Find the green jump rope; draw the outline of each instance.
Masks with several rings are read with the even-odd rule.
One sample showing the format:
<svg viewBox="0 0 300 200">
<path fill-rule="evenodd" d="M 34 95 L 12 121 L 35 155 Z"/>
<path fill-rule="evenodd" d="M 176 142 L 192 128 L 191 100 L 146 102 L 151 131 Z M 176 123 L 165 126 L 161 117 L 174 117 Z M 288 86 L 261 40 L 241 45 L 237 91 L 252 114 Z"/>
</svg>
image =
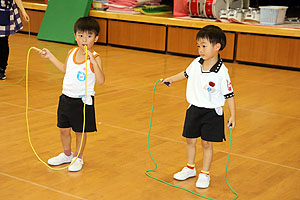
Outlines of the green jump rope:
<svg viewBox="0 0 300 200">
<path fill-rule="evenodd" d="M 145 174 L 149 177 L 156 180 L 166 184 L 173 187 L 184 190 L 193 194 L 201 197 L 206 199 L 213 200 L 218 200 L 204 196 L 192 191 L 182 187 L 171 184 L 165 181 L 155 177 L 151 176 L 148 172 L 155 171 L 157 168 L 157 164 L 153 157 L 151 152 L 150 150 L 149 141 L 152 124 L 152 120 L 154 107 L 154 103 L 155 91 L 157 84 L 162 80 L 158 80 L 155 84 L 153 91 L 152 104 L 152 108 L 150 118 L 150 122 L 147 140 L 147 144 L 149 153 L 153 162 L 154 162 L 155 166 L 155 168 L 145 171 Z M 231 200 L 234 200 L 238 198 L 238 194 L 230 185 L 227 180 L 227 171 L 230 157 L 231 145 L 232 132 L 232 128 L 230 126 L 230 133 L 229 148 L 228 155 L 225 172 L 225 180 L 227 184 L 232 191 L 234 194 L 235 192 L 236 197 Z M 165 84 L 169 86 L 170 83 Z"/>
</svg>

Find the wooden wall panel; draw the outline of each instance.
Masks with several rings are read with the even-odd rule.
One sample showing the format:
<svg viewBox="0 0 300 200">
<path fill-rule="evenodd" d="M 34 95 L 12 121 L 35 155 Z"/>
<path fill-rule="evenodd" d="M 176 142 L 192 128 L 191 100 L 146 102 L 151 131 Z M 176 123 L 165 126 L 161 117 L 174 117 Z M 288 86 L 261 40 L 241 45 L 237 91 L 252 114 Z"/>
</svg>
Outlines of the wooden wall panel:
<svg viewBox="0 0 300 200">
<path fill-rule="evenodd" d="M 32 10 L 26 10 L 26 11 L 30 18 L 30 32 L 33 33 L 38 33 L 39 30 L 43 19 L 44 15 L 45 12 L 38 11 Z M 29 28 L 28 23 L 26 23 L 22 18 L 23 27 L 22 31 L 24 31 L 28 32 L 29 30 Z"/>
<path fill-rule="evenodd" d="M 126 46 L 133 47 L 143 48 L 148 49 L 161 51 L 165 51 L 166 31 L 166 26 L 147 24 L 136 23 L 112 20 L 108 20 L 108 43 L 111 44 Z"/>
<path fill-rule="evenodd" d="M 100 30 L 98 42 L 102 43 L 106 43 L 107 41 L 107 20 L 105 19 L 99 19 L 95 18 L 97 22 L 98 22 L 100 26 Z"/>
<path fill-rule="evenodd" d="M 289 38 L 266 36 L 245 34 L 238 34 L 237 46 L 237 50 L 236 61 L 243 61 L 255 63 L 260 63 L 264 64 L 285 66 L 294 67 L 300 68 L 300 61 L 299 57 L 300 53 L 300 39 L 294 38 Z"/>
<path fill-rule="evenodd" d="M 199 30 L 195 29 L 191 29 L 178 27 L 174 27 L 170 26 L 169 28 L 168 26 L 168 38 L 167 51 L 169 52 L 187 54 L 194 55 L 198 55 L 197 47 L 196 42 L 196 36 Z M 226 36 L 227 42 L 226 46 L 224 50 L 220 52 L 222 58 L 232 60 L 234 59 L 234 50 L 235 34 L 233 33 L 229 33 L 225 32 Z"/>
<path fill-rule="evenodd" d="M 113 44 L 131 47 L 135 47 L 154 50 L 171 52 L 192 55 L 198 55 L 195 38 L 198 31 L 197 29 L 172 26 L 168 26 L 131 22 L 119 21 L 102 18 L 96 18 L 100 25 L 100 29 L 101 29 L 98 42 Z M 222 57 L 224 59 L 263 64 L 293 67 L 300 68 L 300 60 L 298 57 L 300 50 L 300 38 L 284 37 L 261 35 L 255 35 L 251 34 L 226 32 L 227 42 L 226 48 L 220 52 Z M 31 33 L 38 33 L 44 15 L 44 11 L 42 11 L 27 9 L 27 12 L 31 19 L 30 23 Z M 24 22 L 22 31 L 29 32 L 28 24 Z M 235 42 L 235 37 L 236 33 L 238 38 Z M 236 53 L 234 50 L 235 44 L 236 42 Z M 168 41 L 166 46 L 166 40 Z"/>
</svg>

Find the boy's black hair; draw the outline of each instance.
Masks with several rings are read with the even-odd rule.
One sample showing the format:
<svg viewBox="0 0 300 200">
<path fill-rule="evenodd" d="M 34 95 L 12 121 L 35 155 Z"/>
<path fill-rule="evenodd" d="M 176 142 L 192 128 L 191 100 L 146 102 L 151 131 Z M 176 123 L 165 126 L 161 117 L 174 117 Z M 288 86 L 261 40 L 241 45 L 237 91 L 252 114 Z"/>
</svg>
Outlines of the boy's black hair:
<svg viewBox="0 0 300 200">
<path fill-rule="evenodd" d="M 97 21 L 93 18 L 88 16 L 89 17 L 84 17 L 80 18 L 75 22 L 74 27 L 74 33 L 76 33 L 78 31 L 89 31 L 94 32 L 97 37 L 100 31 L 100 27 Z"/>
<path fill-rule="evenodd" d="M 196 39 L 197 41 L 201 38 L 203 38 L 207 39 L 210 43 L 216 45 L 214 44 L 220 43 L 221 47 L 220 50 L 222 50 L 225 48 L 226 44 L 226 37 L 222 29 L 217 26 L 212 25 L 208 25 L 204 27 L 197 33 Z"/>
</svg>

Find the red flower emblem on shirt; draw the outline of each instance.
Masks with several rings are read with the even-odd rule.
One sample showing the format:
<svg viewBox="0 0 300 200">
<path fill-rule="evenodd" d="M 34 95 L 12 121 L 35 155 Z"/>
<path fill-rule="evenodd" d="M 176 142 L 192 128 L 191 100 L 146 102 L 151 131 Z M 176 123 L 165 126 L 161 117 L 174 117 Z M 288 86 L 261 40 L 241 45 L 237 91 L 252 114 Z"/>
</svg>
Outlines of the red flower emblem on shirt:
<svg viewBox="0 0 300 200">
<path fill-rule="evenodd" d="M 215 85 L 215 83 L 211 81 L 210 80 L 209 85 L 212 87 L 216 86 Z"/>
<path fill-rule="evenodd" d="M 231 81 L 230 83 L 227 79 L 226 82 L 227 80 L 227 85 L 228 91 L 232 91 Z"/>
</svg>

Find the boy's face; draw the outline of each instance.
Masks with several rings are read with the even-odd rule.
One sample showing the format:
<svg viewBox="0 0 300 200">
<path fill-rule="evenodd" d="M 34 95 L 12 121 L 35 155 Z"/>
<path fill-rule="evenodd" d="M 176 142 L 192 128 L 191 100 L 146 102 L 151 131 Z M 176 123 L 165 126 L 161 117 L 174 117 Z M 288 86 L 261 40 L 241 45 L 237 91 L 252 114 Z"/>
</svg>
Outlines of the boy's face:
<svg viewBox="0 0 300 200">
<path fill-rule="evenodd" d="M 88 50 L 91 50 L 94 44 L 98 39 L 98 35 L 97 37 L 94 32 L 82 31 L 78 31 L 73 35 L 75 35 L 75 39 L 77 43 L 80 48 L 84 49 L 85 44 L 86 45 Z"/>
<path fill-rule="evenodd" d="M 220 43 L 215 44 L 215 45 L 211 43 L 210 42 L 208 39 L 204 38 L 199 38 L 197 41 L 198 52 L 201 57 L 205 60 L 209 60 L 209 59 L 214 57 L 218 55 L 219 50 L 221 46 Z"/>
</svg>

